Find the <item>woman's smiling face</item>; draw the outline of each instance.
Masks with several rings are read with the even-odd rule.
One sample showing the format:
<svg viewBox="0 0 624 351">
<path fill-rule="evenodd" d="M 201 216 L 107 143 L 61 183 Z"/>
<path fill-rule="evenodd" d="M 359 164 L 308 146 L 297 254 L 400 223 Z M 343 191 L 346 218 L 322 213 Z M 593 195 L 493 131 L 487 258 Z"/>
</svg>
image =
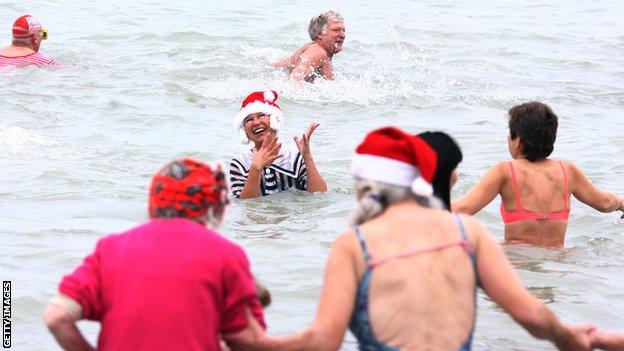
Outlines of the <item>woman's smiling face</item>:
<svg viewBox="0 0 624 351">
<path fill-rule="evenodd" d="M 275 131 L 270 127 L 270 118 L 269 114 L 262 112 L 249 114 L 243 121 L 243 126 L 246 134 L 250 141 L 254 143 L 257 146 L 261 145 L 268 135 L 271 134 L 275 135 Z"/>
</svg>

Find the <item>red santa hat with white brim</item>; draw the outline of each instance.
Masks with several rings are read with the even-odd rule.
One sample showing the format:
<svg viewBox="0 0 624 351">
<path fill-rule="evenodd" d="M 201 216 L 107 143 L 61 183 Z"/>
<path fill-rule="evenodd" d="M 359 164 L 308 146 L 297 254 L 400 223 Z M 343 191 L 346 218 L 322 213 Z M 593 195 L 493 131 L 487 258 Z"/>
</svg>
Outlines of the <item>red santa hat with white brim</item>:
<svg viewBox="0 0 624 351">
<path fill-rule="evenodd" d="M 244 120 L 248 115 L 256 113 L 267 113 L 270 117 L 270 128 L 278 132 L 282 127 L 284 118 L 282 109 L 276 102 L 278 95 L 276 91 L 272 90 L 254 92 L 247 96 L 243 102 L 240 110 L 236 115 L 234 123 L 234 126 L 239 135 L 241 143 L 245 144 L 249 143 L 249 139 L 245 132 L 243 124 Z"/>
<path fill-rule="evenodd" d="M 431 196 L 433 192 L 432 183 L 436 170 L 438 157 L 436 152 L 421 138 L 407 133 L 395 127 L 385 127 L 370 132 L 356 149 L 351 169 L 355 177 L 398 186 L 410 187 L 415 194 L 422 196 Z"/>
</svg>

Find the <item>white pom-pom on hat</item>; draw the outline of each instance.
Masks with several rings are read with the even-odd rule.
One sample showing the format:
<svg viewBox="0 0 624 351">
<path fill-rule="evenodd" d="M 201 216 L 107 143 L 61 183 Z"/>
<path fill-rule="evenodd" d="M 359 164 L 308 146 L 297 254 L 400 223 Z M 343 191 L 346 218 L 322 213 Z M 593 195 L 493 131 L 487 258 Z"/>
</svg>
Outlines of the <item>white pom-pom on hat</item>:
<svg viewBox="0 0 624 351">
<path fill-rule="evenodd" d="M 424 178 L 420 177 L 418 177 L 412 182 L 411 186 L 411 190 L 412 190 L 414 194 L 426 197 L 432 195 L 433 193 L 433 188 L 431 184 L 427 182 Z"/>
<path fill-rule="evenodd" d="M 273 91 L 269 90 L 268 91 L 264 91 L 263 96 L 265 101 L 275 102 L 275 101 L 277 98 L 276 94 Z"/>
</svg>

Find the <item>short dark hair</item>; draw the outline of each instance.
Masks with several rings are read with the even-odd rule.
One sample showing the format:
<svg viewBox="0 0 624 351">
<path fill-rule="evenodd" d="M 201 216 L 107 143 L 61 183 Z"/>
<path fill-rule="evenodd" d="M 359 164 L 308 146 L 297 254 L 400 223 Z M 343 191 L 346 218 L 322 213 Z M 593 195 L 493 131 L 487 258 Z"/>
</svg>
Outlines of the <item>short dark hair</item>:
<svg viewBox="0 0 624 351">
<path fill-rule="evenodd" d="M 540 160 L 549 156 L 554 149 L 554 145 L 556 138 L 558 123 L 558 117 L 549 106 L 541 102 L 531 101 L 511 108 L 508 113 L 509 117 L 509 130 L 511 139 L 515 139 L 519 137 L 523 145 L 521 150 L 526 159 L 532 162 Z"/>
</svg>

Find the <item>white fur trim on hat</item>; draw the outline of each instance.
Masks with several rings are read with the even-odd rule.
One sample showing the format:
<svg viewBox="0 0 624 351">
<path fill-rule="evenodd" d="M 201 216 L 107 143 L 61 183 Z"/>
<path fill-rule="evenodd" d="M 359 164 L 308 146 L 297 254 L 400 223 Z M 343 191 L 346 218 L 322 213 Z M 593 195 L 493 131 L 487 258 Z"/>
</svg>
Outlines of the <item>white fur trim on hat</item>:
<svg viewBox="0 0 624 351">
<path fill-rule="evenodd" d="M 261 112 L 269 114 L 270 118 L 270 128 L 277 132 L 282 128 L 284 119 L 282 110 L 277 107 L 276 106 L 259 101 L 255 101 L 248 104 L 236 114 L 234 124 L 235 130 L 238 131 L 241 143 L 245 144 L 250 142 L 243 128 L 243 122 L 246 117 L 251 114 Z M 267 93 L 274 94 L 270 91 L 264 92 L 265 98 L 267 97 Z M 271 101 L 273 99 L 267 99 Z"/>
<path fill-rule="evenodd" d="M 384 157 L 367 154 L 354 154 L 351 170 L 353 175 L 360 178 L 377 181 L 384 183 L 401 186 L 410 186 L 416 177 L 421 176 L 416 167 L 410 164 L 393 159 Z"/>
<path fill-rule="evenodd" d="M 428 196 L 433 194 L 433 188 L 421 175 L 417 168 L 411 164 L 389 158 L 367 154 L 354 154 L 351 170 L 353 175 L 359 178 L 366 179 L 388 184 L 406 187 L 410 187 L 415 194 L 423 196 Z"/>
</svg>

